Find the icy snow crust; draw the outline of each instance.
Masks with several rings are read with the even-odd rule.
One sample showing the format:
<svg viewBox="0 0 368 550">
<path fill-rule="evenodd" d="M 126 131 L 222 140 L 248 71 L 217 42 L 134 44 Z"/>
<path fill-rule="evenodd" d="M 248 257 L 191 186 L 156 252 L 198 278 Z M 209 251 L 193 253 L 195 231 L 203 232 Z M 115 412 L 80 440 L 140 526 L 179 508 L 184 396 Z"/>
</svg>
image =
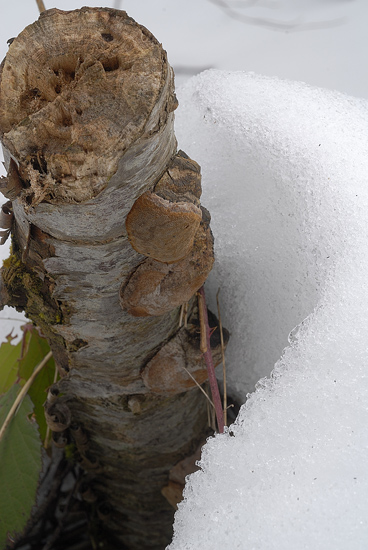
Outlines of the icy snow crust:
<svg viewBox="0 0 368 550">
<path fill-rule="evenodd" d="M 201 471 L 190 477 L 175 522 L 175 536 L 169 550 L 221 550 L 225 548 L 251 550 L 365 550 L 368 546 L 368 380 L 368 113 L 367 102 L 334 92 L 250 74 L 208 71 L 191 80 L 181 91 L 177 125 L 178 140 L 182 148 L 202 165 L 204 193 L 201 201 L 210 209 L 216 242 L 217 263 L 206 291 L 213 298 L 220 285 L 223 323 L 230 329 L 232 339 L 227 356 L 231 389 L 244 398 L 260 377 L 269 374 L 276 361 L 270 378 L 261 380 L 228 433 L 209 440 L 202 454 Z"/>
</svg>

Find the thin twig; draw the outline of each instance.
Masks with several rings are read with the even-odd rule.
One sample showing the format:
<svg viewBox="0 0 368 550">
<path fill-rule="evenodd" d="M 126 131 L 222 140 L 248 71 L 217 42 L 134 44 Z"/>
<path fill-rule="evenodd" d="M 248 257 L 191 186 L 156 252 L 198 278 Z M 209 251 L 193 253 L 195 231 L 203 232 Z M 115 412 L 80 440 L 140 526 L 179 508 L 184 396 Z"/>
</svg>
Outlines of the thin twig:
<svg viewBox="0 0 368 550">
<path fill-rule="evenodd" d="M 221 350 L 223 369 L 223 384 L 224 388 L 223 397 L 224 424 L 226 427 L 227 425 L 227 393 L 226 372 L 226 368 L 224 348 L 224 342 L 222 325 L 219 301 L 218 297 L 220 292 L 219 288 L 216 297 L 218 314 L 219 328 L 220 332 Z"/>
<path fill-rule="evenodd" d="M 205 328 L 207 350 L 204 354 L 205 363 L 206 363 L 209 381 L 211 389 L 212 399 L 214 403 L 219 433 L 224 433 L 224 418 L 221 400 L 217 382 L 213 360 L 210 345 L 210 331 L 207 312 L 204 289 L 202 285 L 199 291 L 199 293 L 202 299 L 199 302 L 199 308 L 202 309 Z"/>
<path fill-rule="evenodd" d="M 213 408 L 215 407 L 213 402 L 210 398 L 206 392 L 193 376 L 183 364 L 182 367 L 195 383 L 205 396 L 206 398 L 212 406 Z"/>
<path fill-rule="evenodd" d="M 187 328 L 188 318 L 188 302 L 185 302 L 184 305 L 184 328 Z"/>
<path fill-rule="evenodd" d="M 180 312 L 179 323 L 179 327 L 180 329 L 183 323 L 183 318 L 184 320 L 184 327 L 187 328 L 188 312 L 188 302 L 184 302 L 181 306 Z"/>
<path fill-rule="evenodd" d="M 312 22 L 304 22 L 302 17 L 297 17 L 289 21 L 279 21 L 260 17 L 248 16 L 240 13 L 224 0 L 208 0 L 213 4 L 217 6 L 229 17 L 243 23 L 272 29 L 278 31 L 299 31 L 321 29 L 335 27 L 346 23 L 347 19 L 346 17 L 337 18 L 329 20 Z"/>
<path fill-rule="evenodd" d="M 43 11 L 45 11 L 46 10 L 43 0 L 36 0 L 37 6 L 39 10 L 40 15 Z"/>
<path fill-rule="evenodd" d="M 199 301 L 198 307 L 199 311 L 200 333 L 200 351 L 203 353 L 207 352 L 207 345 L 206 330 L 204 312 L 204 307 L 205 307 L 203 303 L 204 299 L 202 295 L 198 292 L 198 303 Z"/>
<path fill-rule="evenodd" d="M 180 310 L 179 323 L 179 328 L 181 328 L 183 322 L 184 306 L 184 302 L 181 306 Z"/>
<path fill-rule="evenodd" d="M 1 428 L 0 433 L 0 442 L 6 430 L 12 419 L 15 414 L 18 407 L 21 403 L 28 391 L 33 382 L 38 374 L 52 356 L 52 352 L 50 351 L 35 369 L 30 377 L 20 391 L 15 400 Z"/>
<path fill-rule="evenodd" d="M 214 408 L 210 406 L 209 402 L 207 400 L 207 419 L 208 425 L 215 433 L 216 431 L 216 419 L 215 410 Z"/>
<path fill-rule="evenodd" d="M 206 406 L 207 410 L 207 420 L 208 426 L 212 428 L 211 421 L 211 410 L 213 410 L 214 409 L 210 409 L 210 407 L 208 401 L 206 402 L 207 408 Z"/>
</svg>

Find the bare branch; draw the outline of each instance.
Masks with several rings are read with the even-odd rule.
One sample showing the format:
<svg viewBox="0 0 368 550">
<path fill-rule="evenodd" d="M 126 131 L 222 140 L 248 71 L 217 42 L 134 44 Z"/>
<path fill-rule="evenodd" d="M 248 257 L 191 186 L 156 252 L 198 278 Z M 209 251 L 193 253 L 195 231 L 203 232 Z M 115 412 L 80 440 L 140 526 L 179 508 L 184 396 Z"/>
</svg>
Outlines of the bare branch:
<svg viewBox="0 0 368 550">
<path fill-rule="evenodd" d="M 37 6 L 39 10 L 40 15 L 43 11 L 45 11 L 46 10 L 43 0 L 36 0 Z"/>
<path fill-rule="evenodd" d="M 280 31 L 300 31 L 321 29 L 335 27 L 346 23 L 347 19 L 346 17 L 337 18 L 323 21 L 305 22 L 302 17 L 297 17 L 288 21 L 280 21 L 273 19 L 267 19 L 259 17 L 248 16 L 238 12 L 224 0 L 208 0 L 213 4 L 217 6 L 229 17 L 240 22 L 251 25 L 268 28 Z M 247 4 L 243 7 L 249 7 L 253 4 Z"/>
</svg>

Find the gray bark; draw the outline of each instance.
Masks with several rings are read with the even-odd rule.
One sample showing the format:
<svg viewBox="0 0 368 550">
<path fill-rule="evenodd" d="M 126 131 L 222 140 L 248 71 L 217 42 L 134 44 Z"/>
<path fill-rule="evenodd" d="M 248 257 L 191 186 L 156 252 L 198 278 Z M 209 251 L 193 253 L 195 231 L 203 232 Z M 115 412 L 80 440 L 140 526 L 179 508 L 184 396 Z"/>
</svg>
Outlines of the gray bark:
<svg viewBox="0 0 368 550">
<path fill-rule="evenodd" d="M 23 309 L 49 339 L 62 379 L 50 392 L 45 414 L 52 429 L 67 436 L 75 446 L 75 457 L 87 471 L 88 499 L 93 494 L 96 521 L 117 540 L 119 548 L 164 548 L 170 539 L 173 509 L 167 497 L 172 468 L 195 452 L 207 432 L 206 401 L 183 366 L 202 384 L 207 376 L 200 351 L 195 293 L 205 280 L 214 260 L 208 213 L 199 205 L 200 177 L 198 165 L 176 149 L 173 125 L 176 104 L 172 72 L 162 47 L 152 35 L 121 11 L 98 8 L 84 8 L 71 12 L 48 10 L 14 40 L 1 67 L 0 96 L 0 131 L 9 176 L 2 181 L 2 192 L 13 201 L 12 253 L 2 268 L 2 302 Z M 188 301 L 188 324 L 179 328 L 180 305 Z"/>
</svg>

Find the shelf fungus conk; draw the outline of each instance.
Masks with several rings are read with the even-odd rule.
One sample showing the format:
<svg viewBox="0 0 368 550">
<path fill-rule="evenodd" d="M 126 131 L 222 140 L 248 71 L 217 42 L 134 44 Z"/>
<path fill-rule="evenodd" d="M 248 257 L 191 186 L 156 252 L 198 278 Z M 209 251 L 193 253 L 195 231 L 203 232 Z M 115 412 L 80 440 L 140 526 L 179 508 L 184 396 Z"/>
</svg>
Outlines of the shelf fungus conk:
<svg viewBox="0 0 368 550">
<path fill-rule="evenodd" d="M 203 384 L 208 378 L 207 369 L 203 355 L 200 348 L 200 341 L 198 311 L 196 307 L 186 327 L 181 328 L 155 355 L 147 364 L 140 375 L 145 385 L 151 392 L 163 395 L 182 393 Z M 214 331 L 211 337 L 211 349 L 214 365 L 220 364 L 222 360 L 221 343 L 220 335 L 215 316 L 209 312 L 209 322 Z M 228 330 L 223 329 L 224 346 L 226 346 L 229 338 Z"/>
<path fill-rule="evenodd" d="M 55 432 L 61 432 L 65 430 L 70 426 L 71 422 L 71 412 L 68 406 L 64 403 L 60 403 L 56 402 L 50 404 L 46 402 L 45 407 L 45 415 L 46 421 L 51 430 Z"/>
<path fill-rule="evenodd" d="M 132 246 L 137 252 L 162 262 L 172 263 L 180 260 L 188 254 L 193 245 L 194 237 L 202 218 L 200 208 L 188 202 L 171 202 L 151 192 L 146 192 L 137 199 L 127 217 L 126 224 L 128 236 Z"/>
<path fill-rule="evenodd" d="M 206 280 L 214 262 L 213 237 L 209 226 L 210 215 L 200 204 L 199 200 L 201 192 L 199 166 L 180 150 L 152 191 L 147 191 L 137 199 L 127 217 L 126 224 L 128 237 L 132 247 L 146 258 L 121 286 L 120 299 L 122 307 L 134 316 L 156 316 L 165 314 L 190 299 Z"/>
<path fill-rule="evenodd" d="M 122 307 L 134 316 L 153 316 L 162 315 L 185 302 L 187 302 L 204 283 L 212 267 L 214 259 L 213 250 L 213 238 L 207 221 L 202 220 L 195 237 L 192 249 L 186 257 L 179 261 L 171 264 L 159 262 L 148 258 L 142 262 L 132 274 L 127 283 L 121 287 L 120 298 Z"/>
</svg>

